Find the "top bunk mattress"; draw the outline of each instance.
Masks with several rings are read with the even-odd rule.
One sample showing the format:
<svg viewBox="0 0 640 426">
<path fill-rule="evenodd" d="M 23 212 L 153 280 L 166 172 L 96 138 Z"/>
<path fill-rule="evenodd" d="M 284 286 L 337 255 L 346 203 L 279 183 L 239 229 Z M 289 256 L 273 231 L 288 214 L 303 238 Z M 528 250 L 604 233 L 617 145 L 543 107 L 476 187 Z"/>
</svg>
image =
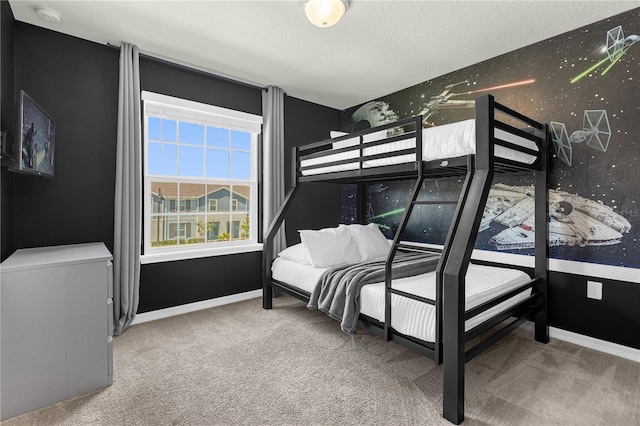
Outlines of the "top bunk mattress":
<svg viewBox="0 0 640 426">
<path fill-rule="evenodd" d="M 422 161 L 431 161 L 458 157 L 475 154 L 476 147 L 475 134 L 475 120 L 471 119 L 439 126 L 422 129 Z M 315 166 L 327 163 L 352 159 L 356 161 L 342 164 L 315 168 L 301 171 L 304 176 L 353 170 L 358 170 L 360 152 L 358 148 L 359 137 L 353 137 L 334 142 L 331 146 L 333 150 L 354 146 L 353 150 L 334 153 L 327 149 L 327 155 L 301 160 L 301 167 Z M 389 153 L 414 148 L 416 143 L 415 136 L 409 138 L 364 148 L 362 152 L 364 156 Z M 525 164 L 533 164 L 537 158 L 532 155 L 498 145 L 494 147 L 494 156 Z M 363 168 L 379 167 L 412 162 L 416 161 L 415 154 L 404 154 L 384 158 L 367 160 L 363 162 Z M 496 128 L 494 132 L 494 137 L 538 152 L 536 144 L 532 141 Z M 387 138 L 386 130 L 363 135 L 363 144 Z"/>
</svg>

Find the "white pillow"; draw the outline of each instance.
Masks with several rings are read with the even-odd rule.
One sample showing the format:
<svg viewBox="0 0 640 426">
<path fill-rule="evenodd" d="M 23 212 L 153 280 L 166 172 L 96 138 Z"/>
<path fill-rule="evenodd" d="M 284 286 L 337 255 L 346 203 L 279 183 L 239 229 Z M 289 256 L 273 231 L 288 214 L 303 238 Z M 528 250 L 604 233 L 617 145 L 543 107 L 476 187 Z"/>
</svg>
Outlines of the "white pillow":
<svg viewBox="0 0 640 426">
<path fill-rule="evenodd" d="M 360 259 L 359 252 L 351 240 L 349 230 L 343 226 L 336 228 L 327 228 L 315 231 L 313 230 L 303 230 L 299 231 L 301 239 L 312 265 L 319 268 L 323 268 L 346 264 L 358 263 Z"/>
<path fill-rule="evenodd" d="M 361 262 L 385 259 L 389 252 L 390 246 L 389 242 L 379 228 L 376 223 L 371 223 L 365 226 L 357 224 L 345 225 L 341 225 L 342 228 L 348 229 L 352 240 L 357 248 Z"/>
<path fill-rule="evenodd" d="M 311 265 L 311 261 L 305 251 L 305 249 L 302 243 L 299 243 L 287 248 L 279 253 L 278 256 L 286 260 L 292 261 L 304 265 Z"/>
</svg>

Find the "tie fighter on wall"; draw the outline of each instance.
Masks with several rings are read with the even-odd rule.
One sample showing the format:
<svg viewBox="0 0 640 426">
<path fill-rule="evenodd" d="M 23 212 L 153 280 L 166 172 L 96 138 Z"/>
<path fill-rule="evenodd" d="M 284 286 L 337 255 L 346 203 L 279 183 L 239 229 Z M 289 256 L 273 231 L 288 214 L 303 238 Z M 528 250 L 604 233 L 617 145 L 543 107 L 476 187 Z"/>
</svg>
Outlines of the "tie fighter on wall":
<svg viewBox="0 0 640 426">
<path fill-rule="evenodd" d="M 570 80 L 572 84 L 577 82 L 587 75 L 589 75 L 599 67 L 608 62 L 610 64 L 599 74 L 602 76 L 606 75 L 609 70 L 618 62 L 629 49 L 633 45 L 640 42 L 640 35 L 632 35 L 625 37 L 623 31 L 622 26 L 617 26 L 606 32 L 606 46 L 603 47 L 603 53 L 605 50 L 608 55 L 581 73 Z"/>
<path fill-rule="evenodd" d="M 607 48 L 606 46 L 607 55 L 612 64 L 619 60 L 627 51 L 632 45 L 640 41 L 640 36 L 636 35 L 632 35 L 625 37 L 623 31 L 622 26 L 617 26 L 607 32 Z"/>
<path fill-rule="evenodd" d="M 572 165 L 572 144 L 578 144 L 587 141 L 587 146 L 606 153 L 611 137 L 611 130 L 606 110 L 585 110 L 583 118 L 583 129 L 574 131 L 569 137 L 564 123 L 550 121 L 550 125 L 552 138 L 557 156 L 563 161 L 570 166 Z"/>
</svg>

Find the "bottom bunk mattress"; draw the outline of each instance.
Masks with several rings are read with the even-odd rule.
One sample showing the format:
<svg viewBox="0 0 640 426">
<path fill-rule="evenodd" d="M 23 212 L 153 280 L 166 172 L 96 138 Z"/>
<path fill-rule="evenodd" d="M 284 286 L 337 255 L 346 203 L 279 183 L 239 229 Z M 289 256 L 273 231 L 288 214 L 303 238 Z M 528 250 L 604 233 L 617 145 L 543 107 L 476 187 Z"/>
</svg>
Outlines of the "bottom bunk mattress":
<svg viewBox="0 0 640 426">
<path fill-rule="evenodd" d="M 473 308 L 530 281 L 530 276 L 519 270 L 481 265 L 470 264 L 466 276 L 466 287 L 465 310 Z M 391 327 L 398 332 L 428 342 L 435 342 L 436 318 L 435 306 L 393 294 L 391 301 L 392 311 Z M 272 268 L 273 279 L 305 291 L 311 294 L 325 268 L 317 268 L 281 258 L 277 258 L 274 262 Z M 385 283 L 381 283 L 363 285 L 360 296 L 360 313 L 384 323 Z M 424 274 L 393 280 L 392 288 L 430 299 L 435 301 L 436 291 L 436 272 L 432 271 Z M 528 289 L 465 322 L 465 330 L 469 330 L 525 299 L 531 294 L 531 289 Z"/>
</svg>

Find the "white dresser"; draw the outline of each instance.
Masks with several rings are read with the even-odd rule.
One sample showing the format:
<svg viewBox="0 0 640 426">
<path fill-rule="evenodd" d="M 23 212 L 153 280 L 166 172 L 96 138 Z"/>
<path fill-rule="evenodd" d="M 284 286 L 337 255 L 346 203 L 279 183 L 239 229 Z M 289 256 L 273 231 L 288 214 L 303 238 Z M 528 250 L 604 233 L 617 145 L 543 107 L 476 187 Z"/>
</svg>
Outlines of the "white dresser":
<svg viewBox="0 0 640 426">
<path fill-rule="evenodd" d="M 18 250 L 0 265 L 0 331 L 0 418 L 3 420 L 107 386 L 112 383 L 113 318 L 112 291 L 112 256 L 102 242 Z"/>
</svg>

